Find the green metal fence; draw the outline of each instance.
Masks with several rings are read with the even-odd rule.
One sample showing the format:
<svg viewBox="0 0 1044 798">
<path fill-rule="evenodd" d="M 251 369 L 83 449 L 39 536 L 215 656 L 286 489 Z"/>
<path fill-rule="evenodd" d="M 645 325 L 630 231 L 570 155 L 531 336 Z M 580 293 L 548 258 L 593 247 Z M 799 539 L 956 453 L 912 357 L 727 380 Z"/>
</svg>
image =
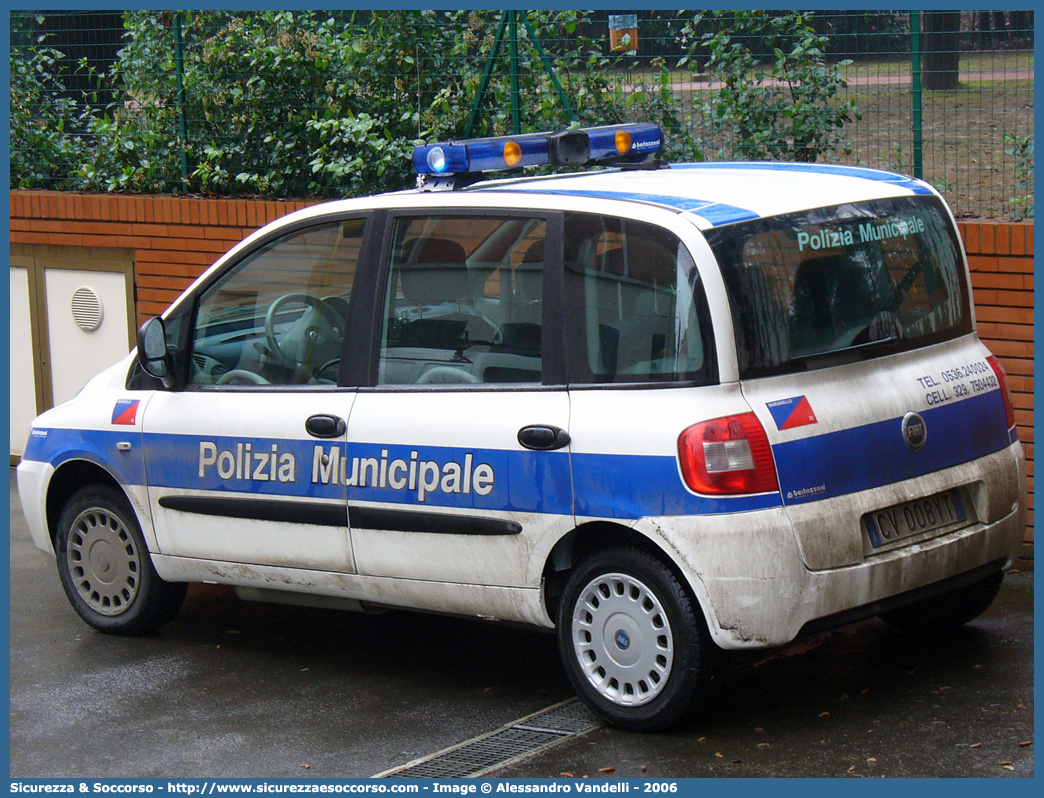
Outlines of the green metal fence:
<svg viewBox="0 0 1044 798">
<path fill-rule="evenodd" d="M 959 216 L 1022 218 L 1033 213 L 1033 12 L 1024 11 L 822 11 L 806 16 L 782 12 L 738 12 L 731 18 L 708 12 L 524 12 L 505 19 L 502 12 L 161 12 L 11 12 L 11 186 L 27 188 L 296 196 L 342 196 L 410 186 L 409 154 L 416 141 L 461 137 L 470 126 L 477 134 L 649 119 L 665 125 L 672 158 L 776 157 L 861 164 L 919 175 L 940 189 Z M 738 67 L 715 59 L 715 48 L 750 54 Z"/>
</svg>

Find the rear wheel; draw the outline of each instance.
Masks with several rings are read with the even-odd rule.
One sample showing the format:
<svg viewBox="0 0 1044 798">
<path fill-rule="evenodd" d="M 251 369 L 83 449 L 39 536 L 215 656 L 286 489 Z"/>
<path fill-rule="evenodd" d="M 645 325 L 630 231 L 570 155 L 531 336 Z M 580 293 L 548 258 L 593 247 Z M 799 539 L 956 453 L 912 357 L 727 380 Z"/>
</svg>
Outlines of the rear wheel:
<svg viewBox="0 0 1044 798">
<path fill-rule="evenodd" d="M 101 632 L 121 635 L 138 635 L 154 631 L 176 615 L 185 597 L 187 584 L 165 582 L 156 573 L 135 515 L 122 493 L 108 486 L 96 485 L 78 490 L 66 504 L 59 518 L 56 539 L 57 564 L 63 587 L 71 604 L 84 621 Z"/>
<path fill-rule="evenodd" d="M 565 586 L 558 618 L 558 641 L 563 662 L 573 686 L 594 712 L 615 726 L 641 731 L 663 731 L 685 722 L 701 696 L 705 680 L 705 661 L 709 640 L 697 605 L 673 573 L 656 556 L 635 548 L 617 548 L 590 556 L 575 569 Z"/>
<path fill-rule="evenodd" d="M 899 628 L 923 633 L 951 631 L 977 618 L 987 610 L 998 594 L 1005 574 L 999 571 L 980 581 L 914 604 L 881 614 L 882 619 Z"/>
</svg>

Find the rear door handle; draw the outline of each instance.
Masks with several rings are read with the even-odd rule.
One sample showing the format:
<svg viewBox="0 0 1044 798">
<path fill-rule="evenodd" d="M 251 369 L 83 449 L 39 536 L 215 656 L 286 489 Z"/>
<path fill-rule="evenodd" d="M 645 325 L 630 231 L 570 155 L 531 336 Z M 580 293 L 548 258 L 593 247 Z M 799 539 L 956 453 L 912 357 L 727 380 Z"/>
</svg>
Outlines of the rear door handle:
<svg viewBox="0 0 1044 798">
<path fill-rule="evenodd" d="M 311 436 L 322 439 L 328 439 L 340 437 L 344 435 L 346 431 L 346 422 L 341 418 L 333 415 L 325 414 L 318 414 L 309 417 L 305 423 L 305 429 Z"/>
<path fill-rule="evenodd" d="M 519 430 L 517 437 L 518 441 L 523 447 L 533 450 L 555 450 L 567 446 L 570 442 L 570 436 L 565 430 L 551 425 L 529 425 Z"/>
</svg>

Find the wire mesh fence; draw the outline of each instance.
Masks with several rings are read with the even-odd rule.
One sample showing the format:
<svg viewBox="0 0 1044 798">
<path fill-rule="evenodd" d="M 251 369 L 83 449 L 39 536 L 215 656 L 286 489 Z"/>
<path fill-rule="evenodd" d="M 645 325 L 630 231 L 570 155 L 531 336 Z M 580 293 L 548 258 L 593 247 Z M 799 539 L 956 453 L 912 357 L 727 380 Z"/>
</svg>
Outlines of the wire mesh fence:
<svg viewBox="0 0 1044 798">
<path fill-rule="evenodd" d="M 921 176 L 941 191 L 959 216 L 1023 218 L 1033 214 L 1033 15 L 1032 11 L 660 12 L 359 12 L 11 11 L 11 186 L 24 188 L 288 196 L 350 196 L 412 185 L 409 154 L 418 141 L 490 134 L 626 121 L 654 121 L 664 125 L 670 158 L 814 160 L 866 165 Z"/>
</svg>

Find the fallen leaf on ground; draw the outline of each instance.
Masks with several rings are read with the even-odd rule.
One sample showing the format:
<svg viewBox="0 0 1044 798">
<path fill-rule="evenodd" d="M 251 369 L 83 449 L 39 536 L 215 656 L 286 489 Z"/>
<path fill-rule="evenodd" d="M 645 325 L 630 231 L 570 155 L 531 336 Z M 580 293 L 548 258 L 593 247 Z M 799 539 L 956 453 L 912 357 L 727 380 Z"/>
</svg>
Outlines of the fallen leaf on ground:
<svg viewBox="0 0 1044 798">
<path fill-rule="evenodd" d="M 980 742 L 976 742 L 978 743 L 971 744 L 969 747 L 973 749 L 977 749 L 977 748 L 981 747 L 982 743 Z"/>
<path fill-rule="evenodd" d="M 722 753 L 720 752 L 716 752 L 715 755 L 716 758 L 724 758 Z"/>
<path fill-rule="evenodd" d="M 298 766 L 304 769 L 310 769 L 310 764 L 306 763 L 303 763 Z"/>
<path fill-rule="evenodd" d="M 998 762 L 999 765 L 1005 766 L 1012 765 L 1012 761 L 1008 760 L 1003 760 Z"/>
<path fill-rule="evenodd" d="M 853 765 L 848 768 L 848 772 L 850 773 L 856 770 L 857 765 Z"/>
<path fill-rule="evenodd" d="M 608 767 L 600 768 L 598 772 L 603 773 L 611 773 L 615 772 L 615 767 L 610 766 Z"/>
<path fill-rule="evenodd" d="M 865 760 L 869 763 L 876 763 L 877 761 L 877 759 L 873 757 L 872 757 Z"/>
<path fill-rule="evenodd" d="M 641 768 L 641 772 L 646 772 L 647 768 L 645 765 L 642 765 Z"/>
<path fill-rule="evenodd" d="M 562 772 L 558 775 L 561 777 L 569 778 L 573 778 L 574 774 L 570 772 Z"/>
<path fill-rule="evenodd" d="M 1027 740 L 1025 741 L 1021 741 L 1017 744 L 1021 747 L 1026 747 L 1032 745 L 1033 740 Z"/>
<path fill-rule="evenodd" d="M 830 712 L 826 711 L 819 713 L 819 717 L 822 718 L 828 717 L 830 716 Z"/>
</svg>

